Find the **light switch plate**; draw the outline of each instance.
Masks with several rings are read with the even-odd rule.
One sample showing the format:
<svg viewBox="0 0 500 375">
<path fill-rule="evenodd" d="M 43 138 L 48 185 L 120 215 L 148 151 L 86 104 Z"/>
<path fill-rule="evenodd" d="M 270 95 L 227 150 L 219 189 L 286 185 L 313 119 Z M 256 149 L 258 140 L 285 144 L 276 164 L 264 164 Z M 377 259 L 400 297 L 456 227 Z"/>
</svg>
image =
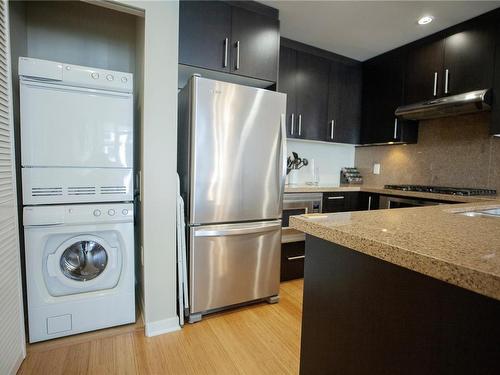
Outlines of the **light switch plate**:
<svg viewBox="0 0 500 375">
<path fill-rule="evenodd" d="M 374 163 L 373 168 L 373 174 L 377 174 L 378 175 L 380 174 L 380 170 L 381 166 L 380 163 Z"/>
</svg>

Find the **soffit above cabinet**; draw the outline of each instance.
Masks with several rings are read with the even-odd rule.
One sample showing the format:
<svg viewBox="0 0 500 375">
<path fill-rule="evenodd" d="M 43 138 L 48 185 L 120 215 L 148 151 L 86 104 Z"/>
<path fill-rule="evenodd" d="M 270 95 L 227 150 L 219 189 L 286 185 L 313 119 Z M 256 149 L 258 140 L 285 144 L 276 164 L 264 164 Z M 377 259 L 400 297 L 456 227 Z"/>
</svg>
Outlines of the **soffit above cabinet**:
<svg viewBox="0 0 500 375">
<path fill-rule="evenodd" d="M 406 44 L 487 12 L 500 6 L 500 1 L 361 1 L 357 2 L 347 1 L 268 1 L 260 2 L 278 9 L 280 14 L 281 28 L 281 36 L 308 44 L 352 58 L 363 61 L 395 48 Z M 417 19 L 426 14 L 432 14 L 436 19 L 432 23 L 423 27 L 417 24 Z"/>
</svg>

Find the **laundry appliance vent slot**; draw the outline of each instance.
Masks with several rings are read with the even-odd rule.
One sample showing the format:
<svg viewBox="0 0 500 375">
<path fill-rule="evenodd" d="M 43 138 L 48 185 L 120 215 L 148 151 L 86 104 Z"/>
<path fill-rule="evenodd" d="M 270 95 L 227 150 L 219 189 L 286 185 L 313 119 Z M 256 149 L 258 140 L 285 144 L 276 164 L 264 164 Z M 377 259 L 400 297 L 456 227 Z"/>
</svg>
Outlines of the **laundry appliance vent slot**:
<svg viewBox="0 0 500 375">
<path fill-rule="evenodd" d="M 85 187 L 79 186 L 81 187 L 68 187 L 68 195 L 95 195 L 96 193 L 96 188 L 91 186 Z"/>
<path fill-rule="evenodd" d="M 33 187 L 32 190 L 32 196 L 36 197 L 51 196 L 59 196 L 63 195 L 63 191 L 62 187 Z"/>
<path fill-rule="evenodd" d="M 102 186 L 100 189 L 100 193 L 103 194 L 126 194 L 127 192 L 127 187 L 125 186 Z"/>
</svg>

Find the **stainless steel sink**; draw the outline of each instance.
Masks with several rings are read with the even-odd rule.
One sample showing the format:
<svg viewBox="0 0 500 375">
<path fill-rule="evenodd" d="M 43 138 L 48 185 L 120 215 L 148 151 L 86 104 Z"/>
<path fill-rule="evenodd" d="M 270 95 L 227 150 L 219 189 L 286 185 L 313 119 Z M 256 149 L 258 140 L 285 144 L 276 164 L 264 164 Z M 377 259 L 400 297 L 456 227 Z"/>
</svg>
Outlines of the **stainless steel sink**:
<svg viewBox="0 0 500 375">
<path fill-rule="evenodd" d="M 460 214 L 471 217 L 485 216 L 488 217 L 499 217 L 500 219 L 500 208 L 494 208 L 492 209 L 480 210 L 476 211 L 460 212 Z"/>
</svg>

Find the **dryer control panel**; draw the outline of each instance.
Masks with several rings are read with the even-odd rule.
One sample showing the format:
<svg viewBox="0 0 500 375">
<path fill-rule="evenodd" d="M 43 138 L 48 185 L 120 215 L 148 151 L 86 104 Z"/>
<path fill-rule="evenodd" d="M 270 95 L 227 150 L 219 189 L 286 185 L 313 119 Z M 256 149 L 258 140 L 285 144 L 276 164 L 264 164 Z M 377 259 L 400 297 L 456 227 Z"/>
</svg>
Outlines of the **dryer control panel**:
<svg viewBox="0 0 500 375">
<path fill-rule="evenodd" d="M 131 93 L 133 90 L 133 74 L 129 73 L 76 65 L 25 57 L 19 57 L 19 75 L 27 79 L 48 81 L 54 83 L 75 86 Z"/>
<path fill-rule="evenodd" d="M 24 218 L 23 222 L 24 226 L 40 226 L 70 224 L 110 223 L 125 222 L 134 222 L 134 207 L 132 203 L 115 203 L 113 204 L 68 205 L 64 206 L 29 206 L 24 208 L 23 214 Z"/>
</svg>

